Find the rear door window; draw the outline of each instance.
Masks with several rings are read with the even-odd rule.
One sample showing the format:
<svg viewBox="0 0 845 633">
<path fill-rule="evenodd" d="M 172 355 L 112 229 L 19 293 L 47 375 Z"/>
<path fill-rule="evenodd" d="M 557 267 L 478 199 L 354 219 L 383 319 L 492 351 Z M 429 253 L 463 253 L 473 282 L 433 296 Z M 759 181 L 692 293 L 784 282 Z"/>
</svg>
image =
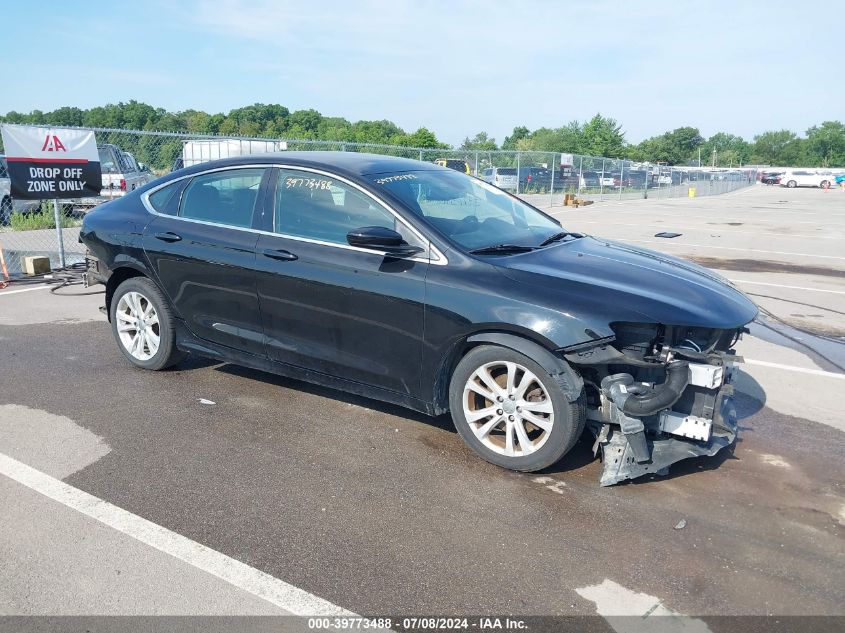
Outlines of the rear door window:
<svg viewBox="0 0 845 633">
<path fill-rule="evenodd" d="M 248 228 L 252 226 L 252 219 L 260 188 L 260 184 L 265 171 L 263 168 L 245 168 L 210 173 L 197 176 L 190 181 L 182 195 L 180 217 L 236 227 Z"/>
<path fill-rule="evenodd" d="M 180 180 L 172 184 L 162 188 L 149 195 L 148 200 L 153 209 L 157 212 L 168 215 L 176 215 L 178 212 L 181 193 L 188 182 L 186 178 L 185 180 Z"/>
</svg>

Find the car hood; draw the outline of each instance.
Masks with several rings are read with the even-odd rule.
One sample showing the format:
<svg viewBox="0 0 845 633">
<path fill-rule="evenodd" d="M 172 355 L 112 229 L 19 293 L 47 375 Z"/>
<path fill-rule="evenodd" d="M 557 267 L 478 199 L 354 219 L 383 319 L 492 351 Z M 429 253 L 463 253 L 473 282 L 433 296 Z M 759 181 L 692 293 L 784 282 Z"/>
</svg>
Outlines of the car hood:
<svg viewBox="0 0 845 633">
<path fill-rule="evenodd" d="M 576 311 L 579 302 L 590 305 L 601 304 L 609 320 L 631 320 L 631 313 L 639 313 L 650 322 L 724 329 L 739 327 L 751 321 L 758 313 L 756 304 L 724 278 L 703 267 L 684 260 L 653 251 L 589 236 L 526 253 L 491 261 L 507 276 L 515 281 L 542 286 L 557 295 L 567 308 Z"/>
</svg>

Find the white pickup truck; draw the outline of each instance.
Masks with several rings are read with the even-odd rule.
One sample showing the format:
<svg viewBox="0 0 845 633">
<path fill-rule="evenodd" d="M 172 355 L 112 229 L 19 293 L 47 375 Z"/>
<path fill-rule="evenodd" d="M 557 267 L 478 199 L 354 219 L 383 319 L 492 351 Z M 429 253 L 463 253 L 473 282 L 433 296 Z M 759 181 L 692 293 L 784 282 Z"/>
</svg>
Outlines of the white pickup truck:
<svg viewBox="0 0 845 633">
<path fill-rule="evenodd" d="M 112 144 L 100 144 L 98 150 L 102 174 L 102 186 L 101 197 L 108 199 L 122 195 L 152 181 L 155 177 L 149 170 L 142 169 L 138 164 L 133 155 Z"/>
<path fill-rule="evenodd" d="M 64 201 L 72 205 L 72 213 L 78 217 L 98 205 L 126 194 L 154 180 L 156 176 L 148 169 L 140 166 L 132 154 L 113 144 L 97 144 L 102 176 L 102 188 L 99 196 L 72 199 Z"/>
</svg>

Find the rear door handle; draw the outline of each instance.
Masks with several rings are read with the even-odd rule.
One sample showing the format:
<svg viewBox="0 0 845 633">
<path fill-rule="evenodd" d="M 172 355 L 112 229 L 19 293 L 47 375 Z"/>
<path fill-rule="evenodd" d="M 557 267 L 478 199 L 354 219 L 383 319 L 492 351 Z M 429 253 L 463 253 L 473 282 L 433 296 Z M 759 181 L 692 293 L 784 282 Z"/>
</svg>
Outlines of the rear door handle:
<svg viewBox="0 0 845 633">
<path fill-rule="evenodd" d="M 286 261 L 293 261 L 298 259 L 298 256 L 285 250 L 264 249 L 263 255 L 269 258 L 277 260 Z"/>
<path fill-rule="evenodd" d="M 170 232 L 165 232 L 163 233 L 155 233 L 154 237 L 159 240 L 167 242 L 176 242 L 182 239 L 180 235 Z"/>
</svg>

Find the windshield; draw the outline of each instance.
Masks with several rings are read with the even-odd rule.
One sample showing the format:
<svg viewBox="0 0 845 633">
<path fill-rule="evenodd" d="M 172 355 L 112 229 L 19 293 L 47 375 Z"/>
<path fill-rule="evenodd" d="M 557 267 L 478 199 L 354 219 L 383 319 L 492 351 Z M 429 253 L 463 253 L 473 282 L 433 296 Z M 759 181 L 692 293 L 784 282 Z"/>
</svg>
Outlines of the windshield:
<svg viewBox="0 0 845 633">
<path fill-rule="evenodd" d="M 540 212 L 481 180 L 453 171 L 427 170 L 372 175 L 373 182 L 396 196 L 410 209 L 468 251 L 503 244 L 537 247 L 550 237 L 561 232 L 561 226 Z"/>
</svg>

